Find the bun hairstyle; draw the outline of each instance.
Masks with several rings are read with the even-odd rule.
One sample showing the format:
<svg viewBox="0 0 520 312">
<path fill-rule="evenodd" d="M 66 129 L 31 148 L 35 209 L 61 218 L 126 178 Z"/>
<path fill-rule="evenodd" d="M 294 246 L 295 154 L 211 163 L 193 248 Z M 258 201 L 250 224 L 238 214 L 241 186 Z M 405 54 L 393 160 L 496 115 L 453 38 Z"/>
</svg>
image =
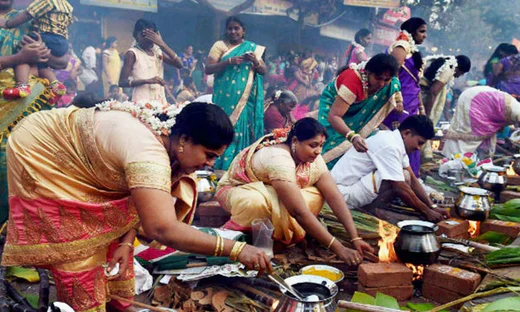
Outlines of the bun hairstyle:
<svg viewBox="0 0 520 312">
<path fill-rule="evenodd" d="M 416 17 L 412 17 L 403 23 L 400 28 L 406 31 L 412 35 L 416 32 L 418 28 L 424 25 L 428 24 L 421 18 Z M 423 61 L 421 53 L 418 51 L 412 54 L 412 58 L 414 62 L 414 66 L 420 71 L 423 65 Z"/>
<path fill-rule="evenodd" d="M 288 135 L 287 139 L 286 144 L 291 145 L 293 137 L 296 137 L 298 141 L 303 141 L 314 138 L 316 136 L 321 134 L 328 138 L 328 134 L 326 128 L 316 120 L 310 117 L 306 117 L 297 121 L 293 126 Z"/>
<path fill-rule="evenodd" d="M 297 104 L 298 100 L 297 98 L 294 94 L 294 93 L 288 90 L 278 90 L 272 95 L 271 99 L 273 103 L 278 104 L 296 102 Z"/>
<path fill-rule="evenodd" d="M 170 137 L 178 138 L 183 135 L 192 140 L 193 144 L 199 144 L 209 149 L 216 150 L 229 145 L 233 141 L 234 135 L 234 128 L 229 118 L 226 114 L 223 109 L 216 105 L 198 102 L 194 102 L 185 106 L 177 116 L 174 126 L 172 127 Z"/>
</svg>

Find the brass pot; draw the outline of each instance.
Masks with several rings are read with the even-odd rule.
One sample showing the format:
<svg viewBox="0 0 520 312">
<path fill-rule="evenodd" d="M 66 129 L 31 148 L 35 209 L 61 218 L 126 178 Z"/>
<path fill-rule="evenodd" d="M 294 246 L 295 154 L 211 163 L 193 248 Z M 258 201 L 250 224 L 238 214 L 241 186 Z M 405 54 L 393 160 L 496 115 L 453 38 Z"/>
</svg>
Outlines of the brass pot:
<svg viewBox="0 0 520 312">
<path fill-rule="evenodd" d="M 479 188 L 465 187 L 461 187 L 459 196 L 456 201 L 455 205 L 455 209 L 458 216 L 463 219 L 478 221 L 485 221 L 489 215 L 490 210 L 491 206 L 489 199 L 492 193 L 484 189 Z"/>
</svg>

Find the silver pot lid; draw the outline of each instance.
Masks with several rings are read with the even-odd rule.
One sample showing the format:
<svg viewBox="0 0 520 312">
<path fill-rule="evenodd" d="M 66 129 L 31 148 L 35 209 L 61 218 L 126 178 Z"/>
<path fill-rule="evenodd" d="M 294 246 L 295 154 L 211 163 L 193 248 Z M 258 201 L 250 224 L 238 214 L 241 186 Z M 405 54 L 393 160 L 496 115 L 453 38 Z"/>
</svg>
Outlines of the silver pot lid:
<svg viewBox="0 0 520 312">
<path fill-rule="evenodd" d="M 405 226 L 411 225 L 415 225 L 427 227 L 433 229 L 433 231 L 437 231 L 438 227 L 437 225 L 431 222 L 419 220 L 404 220 L 397 223 L 397 226 L 401 229 Z"/>
<path fill-rule="evenodd" d="M 334 282 L 329 279 L 323 277 L 312 275 L 296 275 L 285 279 L 286 283 L 292 286 L 299 284 L 306 283 L 321 285 L 327 288 L 330 292 L 330 297 L 325 299 L 317 300 L 316 302 L 324 301 L 335 297 L 338 293 L 338 286 Z M 280 289 L 282 293 L 286 293 L 281 289 Z"/>
<path fill-rule="evenodd" d="M 499 166 L 491 165 L 487 166 L 482 166 L 482 169 L 485 171 L 490 172 L 494 172 L 501 173 L 506 172 L 507 169 L 503 167 Z"/>
<path fill-rule="evenodd" d="M 475 196 L 489 196 L 490 194 L 490 192 L 486 190 L 481 188 L 469 187 L 460 187 L 459 190 L 465 194 Z"/>
</svg>

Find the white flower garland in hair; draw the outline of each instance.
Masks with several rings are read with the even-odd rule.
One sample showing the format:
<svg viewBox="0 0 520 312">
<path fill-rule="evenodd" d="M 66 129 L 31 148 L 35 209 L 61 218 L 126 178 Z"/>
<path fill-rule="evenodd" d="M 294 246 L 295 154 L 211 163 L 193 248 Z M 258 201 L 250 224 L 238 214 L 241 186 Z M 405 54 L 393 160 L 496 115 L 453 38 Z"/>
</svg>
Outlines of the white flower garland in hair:
<svg viewBox="0 0 520 312">
<path fill-rule="evenodd" d="M 414 40 L 412 35 L 408 32 L 405 30 L 400 31 L 407 37 L 408 42 L 410 45 L 410 53 L 412 54 L 419 51 L 419 50 Z"/>
<path fill-rule="evenodd" d="M 367 62 L 368 64 L 368 59 L 367 61 L 363 61 L 358 64 L 354 63 L 350 63 L 349 66 L 349 68 L 357 71 L 360 71 L 365 69 Z"/>
<path fill-rule="evenodd" d="M 356 42 L 353 42 L 352 45 L 356 48 L 357 48 L 362 52 L 366 51 L 365 50 L 365 47 L 364 47 L 360 44 Z"/>
<path fill-rule="evenodd" d="M 434 60 L 440 58 L 445 58 L 445 62 L 444 63 L 437 71 L 434 79 L 439 81 L 441 75 L 445 70 L 449 69 L 455 72 L 456 68 L 458 67 L 458 63 L 456 58 L 455 56 L 437 55 L 432 55 L 425 58 L 425 63 L 430 63 Z M 454 76 L 453 76 L 448 83 L 449 86 L 453 86 L 454 82 Z"/>
<path fill-rule="evenodd" d="M 282 90 L 278 90 L 275 92 L 274 99 L 277 100 L 278 100 L 282 93 Z"/>
<path fill-rule="evenodd" d="M 135 102 L 127 101 L 121 102 L 113 100 L 108 100 L 95 106 L 101 111 L 108 111 L 113 110 L 129 112 L 133 116 L 137 118 L 142 122 L 150 126 L 153 132 L 158 135 L 167 135 L 171 134 L 171 130 L 176 121 L 175 119 L 182 109 L 174 105 L 165 105 L 159 102 L 153 101 L 148 102 L 146 101 Z M 162 121 L 157 117 L 161 114 L 165 114 L 169 119 Z"/>
</svg>

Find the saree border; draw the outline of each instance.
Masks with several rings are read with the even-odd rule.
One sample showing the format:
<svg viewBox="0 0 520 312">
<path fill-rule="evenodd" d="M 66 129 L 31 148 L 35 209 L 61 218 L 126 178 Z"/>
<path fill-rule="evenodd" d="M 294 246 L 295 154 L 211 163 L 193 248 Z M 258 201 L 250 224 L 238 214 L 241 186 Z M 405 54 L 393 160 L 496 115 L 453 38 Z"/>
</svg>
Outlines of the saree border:
<svg viewBox="0 0 520 312">
<path fill-rule="evenodd" d="M 75 261 L 80 259 L 87 258 L 97 253 L 115 239 L 120 237 L 134 227 L 138 222 L 140 218 L 136 217 L 125 226 L 102 235 L 94 237 L 76 241 L 61 243 L 26 245 L 15 245 L 5 244 L 4 251 L 1 264 L 4 266 L 21 265 L 47 265 L 59 263 Z M 42 254 L 46 254 L 43 260 Z"/>
<path fill-rule="evenodd" d="M 230 119 L 234 127 L 238 121 L 240 117 L 242 112 L 246 105 L 252 88 L 255 72 L 255 70 L 252 65 L 250 71 L 248 75 L 248 80 L 245 87 L 241 97 L 235 108 L 230 116 Z M 265 51 L 265 47 L 261 46 L 262 45 L 257 45 L 254 52 L 257 58 L 262 58 L 261 57 Z"/>
<path fill-rule="evenodd" d="M 124 175 L 108 167 L 103 161 L 95 141 L 93 125 L 94 121 L 94 115 L 96 108 L 92 108 L 88 109 L 78 109 L 78 119 L 79 125 L 78 127 L 81 144 L 85 151 L 85 155 L 91 162 L 91 166 L 93 167 L 93 171 L 103 173 L 103 176 L 109 179 L 101 179 L 96 173 L 96 179 L 102 184 L 106 184 L 101 181 L 109 181 L 110 186 L 114 188 L 123 188 L 127 187 L 126 180 Z"/>
<path fill-rule="evenodd" d="M 382 122 L 390 113 L 396 106 L 395 95 L 398 91 L 397 91 L 392 94 L 390 98 L 386 103 L 371 119 L 358 133 L 364 138 L 367 138 Z M 348 150 L 352 147 L 352 143 L 345 139 L 342 143 L 326 152 L 322 156 L 326 163 L 327 163 L 341 156 Z M 376 121 L 380 120 L 380 122 Z"/>
</svg>

